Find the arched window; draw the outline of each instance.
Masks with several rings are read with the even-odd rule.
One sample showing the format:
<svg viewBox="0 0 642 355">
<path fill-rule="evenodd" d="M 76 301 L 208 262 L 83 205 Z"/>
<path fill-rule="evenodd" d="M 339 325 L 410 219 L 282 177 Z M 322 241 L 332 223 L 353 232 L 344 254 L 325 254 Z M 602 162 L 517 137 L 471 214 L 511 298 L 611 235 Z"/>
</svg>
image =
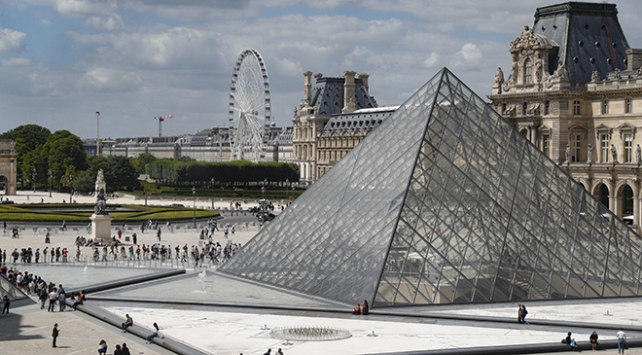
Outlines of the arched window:
<svg viewBox="0 0 642 355">
<path fill-rule="evenodd" d="M 526 59 L 524 62 L 524 84 L 529 85 L 527 84 L 532 84 L 532 63 L 530 59 Z"/>
</svg>

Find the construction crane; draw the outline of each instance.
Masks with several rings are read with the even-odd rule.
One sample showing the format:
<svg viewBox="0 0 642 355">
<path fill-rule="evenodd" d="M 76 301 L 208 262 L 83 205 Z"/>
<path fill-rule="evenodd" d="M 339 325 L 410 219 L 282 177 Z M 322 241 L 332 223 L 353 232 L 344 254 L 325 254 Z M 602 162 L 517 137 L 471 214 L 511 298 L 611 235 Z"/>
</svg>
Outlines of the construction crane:
<svg viewBox="0 0 642 355">
<path fill-rule="evenodd" d="M 167 115 L 154 117 L 154 119 L 158 121 L 159 126 L 158 133 L 159 131 L 158 136 L 161 137 L 162 135 L 162 123 L 163 123 L 165 119 L 172 118 L 173 116 L 173 114 L 169 114 Z"/>
</svg>

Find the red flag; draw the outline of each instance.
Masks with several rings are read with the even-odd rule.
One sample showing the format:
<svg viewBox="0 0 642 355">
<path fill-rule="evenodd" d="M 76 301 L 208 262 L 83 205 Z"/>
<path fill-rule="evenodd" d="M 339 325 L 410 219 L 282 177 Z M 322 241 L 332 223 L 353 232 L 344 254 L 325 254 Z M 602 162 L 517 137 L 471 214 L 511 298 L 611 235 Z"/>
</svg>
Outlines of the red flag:
<svg viewBox="0 0 642 355">
<path fill-rule="evenodd" d="M 98 111 L 96 111 L 96 113 L 99 117 L 100 116 L 100 112 Z"/>
</svg>

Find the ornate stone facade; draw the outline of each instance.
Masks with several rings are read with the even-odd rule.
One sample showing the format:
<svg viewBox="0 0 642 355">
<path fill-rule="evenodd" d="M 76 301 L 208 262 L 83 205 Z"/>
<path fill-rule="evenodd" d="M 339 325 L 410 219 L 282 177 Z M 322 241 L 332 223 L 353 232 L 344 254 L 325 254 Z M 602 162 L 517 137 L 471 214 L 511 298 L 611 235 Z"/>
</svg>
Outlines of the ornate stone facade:
<svg viewBox="0 0 642 355">
<path fill-rule="evenodd" d="M 304 85 L 303 96 L 299 108 L 295 108 L 293 118 L 293 161 L 300 166 L 301 182 L 311 184 L 327 171 L 353 148 L 387 117 L 396 107 L 377 108 L 377 102 L 369 95 L 368 74 L 357 74 L 352 71 L 345 71 L 343 77 L 335 78 L 325 77 L 321 74 L 314 75 L 315 85 L 312 84 L 312 71 L 304 72 Z"/>
<path fill-rule="evenodd" d="M 537 9 L 533 28 L 525 27 L 521 34 L 510 46 L 512 65 L 509 77 L 505 81 L 501 67 L 496 75 L 489 98 L 494 109 L 505 117 L 525 136 L 555 162 L 563 167 L 579 183 L 620 217 L 631 223 L 639 231 L 642 210 L 640 146 L 642 138 L 636 131 L 642 124 L 642 60 L 641 50 L 629 48 L 618 22 L 615 4 L 567 3 Z"/>
<path fill-rule="evenodd" d="M 12 140 L 0 140 L 0 190 L 6 195 L 15 195 L 17 186 L 17 153 L 15 147 L 15 142 Z"/>
</svg>

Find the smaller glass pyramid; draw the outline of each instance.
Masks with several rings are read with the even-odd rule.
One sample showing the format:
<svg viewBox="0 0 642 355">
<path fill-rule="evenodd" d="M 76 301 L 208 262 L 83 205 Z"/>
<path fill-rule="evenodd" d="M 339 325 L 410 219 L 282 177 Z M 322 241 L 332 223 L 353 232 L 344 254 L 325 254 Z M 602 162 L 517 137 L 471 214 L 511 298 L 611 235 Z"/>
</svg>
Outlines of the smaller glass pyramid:
<svg viewBox="0 0 642 355">
<path fill-rule="evenodd" d="M 450 72 L 444 68 L 399 108 L 396 112 L 255 237 L 220 271 L 258 281 L 352 304 L 366 299 L 376 306 L 395 306 L 628 296 L 640 295 L 641 247 L 642 239 L 520 134 Z"/>
</svg>

